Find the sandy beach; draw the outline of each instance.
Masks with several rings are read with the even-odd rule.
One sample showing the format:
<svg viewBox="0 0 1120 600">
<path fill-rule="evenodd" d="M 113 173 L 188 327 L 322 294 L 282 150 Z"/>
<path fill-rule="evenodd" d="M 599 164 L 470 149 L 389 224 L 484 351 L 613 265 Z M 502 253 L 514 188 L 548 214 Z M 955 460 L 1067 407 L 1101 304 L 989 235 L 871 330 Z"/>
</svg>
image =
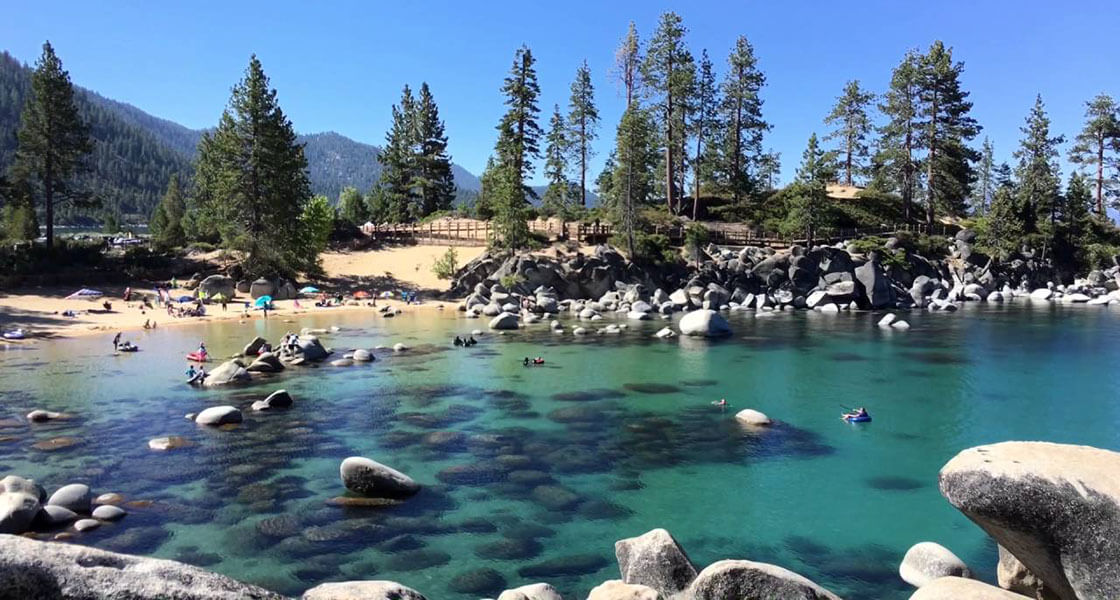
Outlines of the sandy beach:
<svg viewBox="0 0 1120 600">
<path fill-rule="evenodd" d="M 241 321 L 264 318 L 260 310 L 244 311 L 244 302 L 251 299 L 246 295 L 238 295 L 224 312 L 220 305 L 208 305 L 206 316 L 174 318 L 162 307 L 145 309 L 136 294 L 146 295 L 154 300 L 154 291 L 137 286 L 133 287 L 134 296 L 131 302 L 123 302 L 123 286 L 94 287 L 106 294 L 95 300 L 65 300 L 76 288 L 28 288 L 0 294 L 0 330 L 24 329 L 28 340 L 0 342 L 13 344 L 28 343 L 40 338 L 59 338 L 142 329 L 146 321 L 154 322 L 158 328 L 217 321 Z M 447 291 L 449 282 L 437 278 L 431 271 L 431 264 L 447 250 L 447 246 L 419 245 L 358 252 L 327 252 L 322 255 L 326 283 L 311 283 L 327 293 L 338 292 L 345 293 L 360 289 L 376 294 L 386 291 L 396 293 L 402 289 L 419 292 L 421 303 L 407 306 L 397 298 L 376 300 L 377 307 L 387 304 L 403 310 L 439 310 L 453 307 L 456 301 L 449 299 L 433 299 L 433 295 Z M 367 302 L 322 308 L 314 306 L 314 297 L 297 300 L 278 300 L 268 319 L 287 319 L 320 311 L 376 311 Z M 459 265 L 465 264 L 482 253 L 485 247 L 456 247 Z M 193 294 L 189 289 L 170 290 L 173 298 Z M 101 305 L 108 300 L 113 308 L 107 312 Z M 74 311 L 74 317 L 63 316 L 64 311 Z"/>
</svg>

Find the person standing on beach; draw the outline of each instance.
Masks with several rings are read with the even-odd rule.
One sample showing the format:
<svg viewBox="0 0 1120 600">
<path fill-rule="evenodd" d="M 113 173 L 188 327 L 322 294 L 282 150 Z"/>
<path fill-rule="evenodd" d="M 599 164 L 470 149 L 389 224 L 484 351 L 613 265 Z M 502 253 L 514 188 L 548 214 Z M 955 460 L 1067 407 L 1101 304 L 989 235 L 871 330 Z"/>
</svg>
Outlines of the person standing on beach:
<svg viewBox="0 0 1120 600">
<path fill-rule="evenodd" d="M 121 336 L 121 332 L 118 332 L 113 339 L 113 345 L 114 351 L 117 351 L 119 346 Z"/>
</svg>

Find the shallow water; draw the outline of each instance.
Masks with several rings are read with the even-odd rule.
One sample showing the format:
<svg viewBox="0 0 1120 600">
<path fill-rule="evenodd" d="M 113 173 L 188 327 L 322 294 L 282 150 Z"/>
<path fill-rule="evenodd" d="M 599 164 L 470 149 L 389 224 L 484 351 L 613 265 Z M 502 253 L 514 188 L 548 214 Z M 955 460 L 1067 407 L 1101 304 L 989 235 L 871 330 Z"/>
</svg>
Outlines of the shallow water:
<svg viewBox="0 0 1120 600">
<path fill-rule="evenodd" d="M 849 598 L 906 598 L 896 565 L 910 544 L 929 539 L 948 546 L 989 579 L 994 577 L 996 546 L 940 497 L 936 472 L 955 453 L 968 446 L 1011 439 L 1035 439 L 1118 448 L 1120 309 L 1022 304 L 1004 307 L 972 307 L 955 314 L 912 314 L 910 331 L 879 330 L 875 313 L 732 315 L 735 338 L 718 342 L 650 339 L 663 322 L 632 323 L 623 336 L 554 336 L 542 325 L 504 336 L 486 334 L 474 349 L 452 348 L 447 339 L 486 324 L 449 313 L 384 319 L 360 313 L 318 314 L 289 325 L 279 320 L 138 332 L 139 354 L 111 356 L 109 335 L 0 350 L 0 472 L 31 476 L 50 489 L 78 480 L 134 500 L 127 518 L 75 538 L 96 547 L 183 560 L 292 595 L 323 581 L 374 578 L 401 581 L 433 598 L 466 599 L 495 594 L 506 587 L 545 579 L 575 599 L 605 579 L 617 577 L 612 542 L 660 526 L 672 531 L 699 567 L 726 557 L 780 563 Z M 295 369 L 248 387 L 201 391 L 182 385 L 183 357 L 202 337 L 215 355 L 232 354 L 256 334 L 276 341 L 288 328 L 342 326 L 323 339 L 337 350 L 405 342 L 409 352 L 378 351 L 373 365 Z M 394 508 L 339 508 L 326 501 L 344 494 L 337 464 L 349 455 L 365 455 L 409 473 L 426 487 L 420 495 Z M 217 403 L 246 408 L 246 423 L 227 430 L 200 429 L 182 416 Z M 252 414 L 247 404 L 282 386 L 297 400 L 292 410 Z M 763 434 L 746 431 L 734 423 L 734 412 L 750 406 L 781 422 Z M 69 412 L 74 420 L 44 424 L 8 423 L 37 407 Z M 867 405 L 875 422 L 855 427 L 837 419 L 843 406 Z M 147 440 L 162 435 L 183 435 L 192 445 L 168 452 L 149 451 Z M 522 367 L 525 355 L 546 357 L 542 367 Z M 725 412 L 709 404 L 723 396 L 732 404 Z"/>
</svg>

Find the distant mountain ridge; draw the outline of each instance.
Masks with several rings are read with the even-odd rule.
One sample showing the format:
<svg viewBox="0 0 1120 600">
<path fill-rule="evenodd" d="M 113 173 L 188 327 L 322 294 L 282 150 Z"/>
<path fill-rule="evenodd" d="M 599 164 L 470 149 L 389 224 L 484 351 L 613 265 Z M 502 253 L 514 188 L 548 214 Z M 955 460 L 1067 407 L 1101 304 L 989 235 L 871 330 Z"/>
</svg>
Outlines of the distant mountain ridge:
<svg viewBox="0 0 1120 600">
<path fill-rule="evenodd" d="M 80 110 L 90 126 L 95 148 L 91 161 L 93 169 L 89 185 L 104 200 L 102 210 L 147 218 L 159 199 L 171 174 L 189 175 L 199 140 L 206 130 L 194 130 L 169 120 L 154 116 L 132 105 L 105 97 L 93 91 L 75 85 Z M 300 135 L 298 139 L 305 147 L 313 193 L 325 195 L 333 201 L 344 187 L 352 186 L 366 193 L 380 176 L 379 147 L 355 141 L 335 132 Z M 0 172 L 7 169 L 14 158 L 20 114 L 30 86 L 30 69 L 6 52 L 0 52 Z M 477 191 L 480 187 L 479 178 L 454 163 L 452 168 L 456 183 L 463 191 Z M 61 211 L 60 219 L 78 218 L 74 211 Z"/>
</svg>

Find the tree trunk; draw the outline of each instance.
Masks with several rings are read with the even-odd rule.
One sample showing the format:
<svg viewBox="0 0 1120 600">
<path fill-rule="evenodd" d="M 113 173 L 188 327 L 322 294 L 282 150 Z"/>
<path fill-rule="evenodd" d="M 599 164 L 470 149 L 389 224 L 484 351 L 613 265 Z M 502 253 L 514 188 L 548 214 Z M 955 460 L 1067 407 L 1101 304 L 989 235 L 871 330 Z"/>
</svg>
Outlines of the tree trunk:
<svg viewBox="0 0 1120 600">
<path fill-rule="evenodd" d="M 1104 144 L 1104 139 L 1101 135 L 1098 139 L 1097 157 L 1098 161 L 1096 188 L 1097 211 L 1100 217 L 1105 217 L 1105 212 L 1103 200 L 1103 166 Z"/>
<path fill-rule="evenodd" d="M 698 220 L 698 212 L 699 208 L 701 184 L 700 179 L 701 154 L 704 123 L 702 117 L 698 129 L 697 138 L 696 159 L 694 167 L 694 176 L 695 182 L 693 212 L 693 221 Z"/>
<path fill-rule="evenodd" d="M 734 157 L 732 162 L 734 178 L 738 180 L 741 170 L 741 146 L 742 118 L 741 114 L 742 108 L 742 102 L 741 95 L 737 95 L 736 100 L 736 109 L 735 113 L 733 137 Z M 733 196 L 736 203 L 741 202 L 741 191 L 739 186 L 733 184 L 734 191 Z M 742 68 L 740 67 L 737 74 L 740 81 L 742 80 Z"/>
<path fill-rule="evenodd" d="M 926 219 L 928 228 L 932 231 L 935 216 L 934 206 L 935 174 L 934 167 L 937 143 L 936 132 L 938 113 L 938 101 L 936 93 L 932 100 L 930 115 L 930 123 L 929 150 L 927 162 L 927 196 Z"/>
<path fill-rule="evenodd" d="M 581 207 L 586 207 L 586 188 L 587 156 L 586 116 L 581 116 L 581 143 L 580 147 L 581 153 L 581 177 L 580 181 L 581 195 Z"/>
<path fill-rule="evenodd" d="M 47 248 L 53 248 L 54 236 L 54 192 L 53 169 L 53 162 L 48 154 L 45 164 L 44 175 L 44 193 L 46 220 L 46 244 Z"/>
<path fill-rule="evenodd" d="M 673 68 L 672 55 L 670 51 L 668 59 L 666 74 L 666 110 L 665 114 L 666 124 L 666 194 L 669 213 L 673 214 L 673 191 L 674 185 L 673 170 L 673 111 L 672 74 Z"/>
</svg>

